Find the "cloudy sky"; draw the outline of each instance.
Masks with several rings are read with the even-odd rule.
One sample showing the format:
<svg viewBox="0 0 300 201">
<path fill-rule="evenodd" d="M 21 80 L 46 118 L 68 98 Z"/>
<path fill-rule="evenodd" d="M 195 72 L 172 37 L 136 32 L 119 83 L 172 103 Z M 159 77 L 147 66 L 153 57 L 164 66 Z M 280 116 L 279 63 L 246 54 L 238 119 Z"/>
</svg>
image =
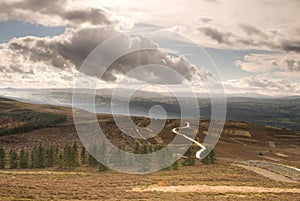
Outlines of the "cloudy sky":
<svg viewBox="0 0 300 201">
<path fill-rule="evenodd" d="M 272 95 L 300 95 L 300 1 L 296 0 L 198 0 L 185 1 L 181 0 L 84 0 L 53 0 L 49 1 L 41 0 L 0 0 L 0 87 L 29 88 L 70 88 L 74 86 L 74 82 L 82 63 L 93 49 L 108 39 L 129 30 L 145 28 L 164 28 L 183 35 L 204 48 L 218 68 L 226 91 L 230 93 L 258 93 Z M 175 82 L 170 80 L 169 84 L 195 83 L 198 77 L 208 79 L 211 75 L 209 71 L 195 72 L 194 67 L 206 65 L 187 55 L 181 55 L 171 56 L 160 49 L 160 45 L 153 43 L 157 51 L 140 51 L 121 58 L 110 67 L 101 81 L 102 86 L 111 86 L 116 82 L 127 72 L 138 66 L 152 63 L 160 65 L 167 65 L 183 76 Z M 140 77 L 146 77 L 152 80 L 158 78 L 161 73 L 150 70 L 133 73 L 124 80 L 131 83 L 138 82 Z M 153 42 L 146 39 L 142 39 L 134 42 L 137 46 Z M 93 80 L 93 72 L 83 72 L 87 80 Z M 132 41 L 124 42 L 132 45 Z M 198 54 L 193 52 L 194 57 Z"/>
</svg>

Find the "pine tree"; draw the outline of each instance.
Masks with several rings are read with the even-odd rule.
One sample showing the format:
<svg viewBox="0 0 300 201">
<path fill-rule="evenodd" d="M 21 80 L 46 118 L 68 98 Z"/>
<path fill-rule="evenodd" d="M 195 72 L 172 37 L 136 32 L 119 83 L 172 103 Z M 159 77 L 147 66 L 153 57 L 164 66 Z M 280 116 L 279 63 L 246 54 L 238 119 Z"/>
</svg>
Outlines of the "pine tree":
<svg viewBox="0 0 300 201">
<path fill-rule="evenodd" d="M 202 164 L 209 164 L 209 159 L 207 155 L 206 157 L 201 160 Z"/>
<path fill-rule="evenodd" d="M 45 168 L 45 160 L 46 162 L 44 147 L 42 147 L 41 143 L 37 149 L 37 162 L 36 167 L 39 168 Z"/>
<path fill-rule="evenodd" d="M 6 157 L 5 149 L 1 148 L 0 149 L 0 169 L 4 169 L 5 167 L 5 155 Z"/>
<path fill-rule="evenodd" d="M 88 164 L 91 166 L 96 166 L 98 163 L 98 161 L 90 154 L 88 154 Z"/>
<path fill-rule="evenodd" d="M 20 168 L 23 168 L 24 169 L 29 167 L 28 160 L 29 160 L 29 156 L 27 151 L 25 151 L 24 147 L 20 152 L 19 162 L 20 164 Z"/>
<path fill-rule="evenodd" d="M 106 153 L 106 145 L 104 141 L 103 142 L 99 149 L 99 155 L 102 160 L 106 161 L 106 156 L 107 158 Z M 101 163 L 99 163 L 98 170 L 104 172 L 102 171 L 107 171 L 108 169 L 109 168 Z"/>
<path fill-rule="evenodd" d="M 109 170 L 110 169 L 106 166 L 100 163 L 99 164 L 98 169 L 101 173 L 102 172 Z"/>
<path fill-rule="evenodd" d="M 148 156 L 147 155 L 151 153 L 151 149 L 149 145 L 144 145 L 143 150 L 143 155 L 141 155 L 141 158 L 142 162 L 141 160 L 142 164 L 141 162 L 142 170 L 145 171 L 149 171 L 151 167 L 151 158 Z"/>
<path fill-rule="evenodd" d="M 66 146 L 64 147 L 63 156 L 63 168 L 67 169 L 71 169 L 71 163 L 70 158 L 71 148 L 70 146 Z"/>
<path fill-rule="evenodd" d="M 56 165 L 60 165 L 60 162 L 59 157 L 60 151 L 58 146 L 56 146 L 55 149 L 53 147 L 53 165 L 55 166 Z"/>
<path fill-rule="evenodd" d="M 212 150 L 210 154 L 210 162 L 211 164 L 215 164 L 217 160 L 216 155 L 214 150 Z"/>
<path fill-rule="evenodd" d="M 48 167 L 53 167 L 54 163 L 54 149 L 51 145 L 51 147 L 48 147 L 45 152 L 45 166 Z"/>
<path fill-rule="evenodd" d="M 200 161 L 204 164 L 215 164 L 216 162 L 216 155 L 214 150 L 211 151 L 209 150 L 206 151 L 208 152 L 210 151 L 210 153 L 203 159 Z"/>
<path fill-rule="evenodd" d="M 82 146 L 81 151 L 80 158 L 81 156 L 81 164 L 86 164 L 87 163 L 87 159 L 86 150 L 84 146 Z"/>
<path fill-rule="evenodd" d="M 41 144 L 38 147 L 36 146 L 35 145 L 31 151 L 31 167 L 34 168 L 45 168 L 46 164 L 46 155 L 44 149 Z"/>
<path fill-rule="evenodd" d="M 48 151 L 48 155 L 49 159 L 48 160 L 48 167 L 53 167 L 55 158 L 54 156 L 55 152 L 53 147 L 51 146 Z"/>
<path fill-rule="evenodd" d="M 188 157 L 184 160 L 183 165 L 186 166 L 194 166 L 195 164 L 195 159 L 193 151 L 191 147 L 190 147 L 185 154 L 186 157 Z"/>
<path fill-rule="evenodd" d="M 140 159 L 140 155 L 143 153 L 143 149 L 139 142 L 137 143 L 136 144 L 134 152 L 135 156 L 135 161 L 137 162 L 141 162 Z"/>
<path fill-rule="evenodd" d="M 143 150 L 143 147 L 139 144 L 141 143 L 136 143 L 135 149 L 134 153 L 137 154 L 142 154 Z"/>
<path fill-rule="evenodd" d="M 91 166 L 97 166 L 99 164 L 97 160 L 89 153 L 88 156 L 88 164 Z M 94 154 L 98 153 L 97 152 L 97 150 L 98 148 L 96 144 L 94 145 L 93 146 L 91 149 L 88 150 L 92 150 L 90 151 Z"/>
<path fill-rule="evenodd" d="M 58 155 L 58 162 L 59 168 L 64 168 L 64 158 L 63 153 L 59 152 Z"/>
<path fill-rule="evenodd" d="M 38 147 L 34 146 L 31 151 L 31 168 L 37 168 L 38 166 L 38 157 L 37 159 L 38 153 Z"/>
<path fill-rule="evenodd" d="M 19 164 L 18 166 L 18 155 L 15 149 L 12 149 L 9 154 L 10 162 L 10 169 L 14 169 L 18 168 Z"/>
<path fill-rule="evenodd" d="M 64 169 L 68 169 L 70 170 L 75 168 L 76 164 L 75 153 L 73 147 L 74 146 L 66 146 L 64 147 L 63 156 L 63 167 Z"/>
<path fill-rule="evenodd" d="M 78 147 L 76 142 L 75 141 L 72 147 L 72 151 L 71 156 L 74 164 L 72 165 L 77 166 L 79 165 L 78 158 Z"/>
<path fill-rule="evenodd" d="M 175 162 L 173 165 L 173 169 L 176 170 L 180 170 L 182 166 L 181 160 L 179 159 L 176 161 Z"/>
</svg>

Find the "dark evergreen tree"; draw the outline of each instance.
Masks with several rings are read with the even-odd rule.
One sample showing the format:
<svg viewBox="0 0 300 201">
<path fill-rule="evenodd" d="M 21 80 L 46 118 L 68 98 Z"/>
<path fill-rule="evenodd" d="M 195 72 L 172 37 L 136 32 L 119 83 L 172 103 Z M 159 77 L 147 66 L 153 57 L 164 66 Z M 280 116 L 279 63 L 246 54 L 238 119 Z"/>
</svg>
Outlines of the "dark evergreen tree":
<svg viewBox="0 0 300 201">
<path fill-rule="evenodd" d="M 60 162 L 59 157 L 60 151 L 58 146 L 57 145 L 54 149 L 53 147 L 53 165 L 58 165 L 59 167 Z"/>
<path fill-rule="evenodd" d="M 72 154 L 71 154 L 73 158 L 74 161 L 72 161 L 76 164 L 74 165 L 77 166 L 79 165 L 78 158 L 78 147 L 76 142 L 75 141 L 72 147 Z"/>
<path fill-rule="evenodd" d="M 216 154 L 214 148 L 209 155 L 210 155 L 210 162 L 211 164 L 215 164 L 217 160 Z"/>
<path fill-rule="evenodd" d="M 200 161 L 204 164 L 215 164 L 217 159 L 216 160 L 216 155 L 214 150 L 211 151 L 209 150 L 206 151 L 208 152 L 210 151 L 210 153 L 203 159 Z"/>
<path fill-rule="evenodd" d="M 86 150 L 84 146 L 82 146 L 81 151 L 80 157 L 81 159 L 81 164 L 86 164 L 87 162 L 87 157 Z"/>
<path fill-rule="evenodd" d="M 141 154 L 143 153 L 143 147 L 142 146 L 139 142 L 137 143 L 136 144 L 134 152 L 135 156 L 135 161 L 137 162 L 141 162 L 140 155 Z"/>
<path fill-rule="evenodd" d="M 102 142 L 102 143 L 98 150 L 99 155 L 101 159 L 106 160 L 107 158 L 107 153 L 106 146 L 105 142 Z"/>
<path fill-rule="evenodd" d="M 107 157 L 106 159 L 107 156 L 106 155 L 106 146 L 105 142 L 103 142 L 99 149 L 99 155 L 102 160 L 106 161 Z M 109 168 L 101 163 L 99 163 L 98 170 L 102 172 L 105 171 L 109 170 L 107 169 Z"/>
<path fill-rule="evenodd" d="M 196 161 L 195 160 L 195 153 L 193 149 L 193 147 L 190 147 L 185 154 L 184 154 L 186 158 L 185 159 L 183 163 L 184 166 L 194 166 Z"/>
<path fill-rule="evenodd" d="M 143 172 L 148 171 L 150 170 L 151 166 L 151 160 L 149 156 L 146 155 L 151 153 L 151 149 L 149 145 L 144 145 L 142 150 L 141 161 L 141 169 Z"/>
<path fill-rule="evenodd" d="M 31 168 L 37 168 L 38 166 L 38 147 L 34 146 L 31 151 Z"/>
<path fill-rule="evenodd" d="M 107 171 L 110 169 L 108 167 L 100 163 L 99 162 L 98 170 L 101 172 Z"/>
<path fill-rule="evenodd" d="M 64 166 L 64 158 L 63 153 L 59 152 L 58 155 L 58 162 L 59 168 L 63 168 Z"/>
<path fill-rule="evenodd" d="M 88 164 L 91 166 L 97 166 L 99 163 L 89 152 L 88 157 Z M 97 149 L 98 149 L 96 145 L 93 145 L 92 149 L 88 149 L 93 151 L 91 152 L 95 154 L 97 153 Z"/>
<path fill-rule="evenodd" d="M 98 165 L 98 161 L 90 154 L 88 154 L 88 165 L 93 166 L 97 166 Z"/>
<path fill-rule="evenodd" d="M 75 168 L 77 165 L 77 154 L 76 154 L 73 146 L 65 146 L 63 153 L 63 168 L 68 169 L 70 170 Z"/>
<path fill-rule="evenodd" d="M 0 148 L 0 169 L 5 169 L 5 163 L 6 165 L 5 159 L 6 155 L 5 150 L 4 148 Z"/>
<path fill-rule="evenodd" d="M 20 152 L 19 160 L 20 168 L 23 168 L 24 169 L 29 167 L 29 161 L 28 163 L 29 159 L 29 156 L 28 151 L 27 151 L 23 148 Z"/>
<path fill-rule="evenodd" d="M 176 170 L 180 170 L 182 166 L 181 159 L 179 159 L 176 161 L 175 162 L 173 165 L 173 169 Z"/>
<path fill-rule="evenodd" d="M 37 149 L 37 153 L 36 153 L 37 155 L 36 168 L 45 168 L 45 160 L 46 162 L 44 147 L 40 144 Z"/>
<path fill-rule="evenodd" d="M 51 147 L 48 147 L 45 152 L 45 166 L 48 167 L 53 167 L 54 163 L 54 149 L 51 145 Z"/>
<path fill-rule="evenodd" d="M 15 169 L 19 167 L 18 160 L 18 155 L 15 149 L 12 149 L 9 154 L 9 161 L 10 167 L 8 168 L 12 169 Z"/>
</svg>

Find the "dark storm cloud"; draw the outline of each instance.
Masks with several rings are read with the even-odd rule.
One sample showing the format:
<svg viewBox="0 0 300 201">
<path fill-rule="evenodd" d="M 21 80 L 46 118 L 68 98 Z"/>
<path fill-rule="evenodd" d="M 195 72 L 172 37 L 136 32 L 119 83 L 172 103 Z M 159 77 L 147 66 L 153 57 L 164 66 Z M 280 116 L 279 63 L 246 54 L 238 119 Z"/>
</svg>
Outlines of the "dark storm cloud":
<svg viewBox="0 0 300 201">
<path fill-rule="evenodd" d="M 8 4 L 11 7 L 22 10 L 29 10 L 37 12 L 39 12 L 47 14 L 58 14 L 63 12 L 65 10 L 63 9 L 67 2 L 68 1 L 62 0 L 53 0 L 49 1 L 37 0 L 23 0 L 25 1 L 16 2 L 12 2 Z"/>
<path fill-rule="evenodd" d="M 65 18 L 66 19 L 72 22 L 77 23 L 82 23 L 89 22 L 94 25 L 103 24 L 109 24 L 111 23 L 108 19 L 103 11 L 99 9 L 97 9 L 91 8 L 93 9 L 83 10 L 77 10 L 66 12 L 64 16 Z"/>
<path fill-rule="evenodd" d="M 117 33 L 114 30 L 109 28 L 83 28 L 85 29 L 71 30 L 63 35 L 57 37 L 51 38 L 47 38 L 27 37 L 16 39 L 11 40 L 8 47 L 13 52 L 27 60 L 34 62 L 40 62 L 54 66 L 62 69 L 70 67 L 70 64 L 73 64 L 78 70 L 84 60 L 92 50 L 104 41 Z"/>
<path fill-rule="evenodd" d="M 23 39 L 25 40 L 19 39 L 13 40 L 9 45 L 10 50 L 12 50 L 14 54 L 19 56 L 26 60 L 36 63 L 37 62 L 41 62 L 45 64 L 56 66 L 62 68 L 63 68 L 66 62 L 64 58 L 57 54 L 55 47 L 55 44 L 50 43 L 48 40 L 46 40 L 39 38 L 31 37 L 27 37 Z M 22 64 L 19 64 L 21 69 Z M 11 65 L 15 65 L 17 64 L 13 64 Z"/>
<path fill-rule="evenodd" d="M 283 49 L 286 51 L 290 51 L 300 53 L 300 41 L 293 41 L 295 42 L 289 41 L 284 41 L 282 44 Z"/>
<path fill-rule="evenodd" d="M 239 28 L 247 35 L 241 34 L 237 34 L 233 32 L 223 30 L 217 27 L 211 26 L 196 26 L 195 29 L 199 31 L 199 33 L 203 34 L 213 40 L 219 44 L 226 45 L 231 47 L 241 47 L 245 48 L 246 47 L 250 49 L 256 48 L 261 49 L 282 50 L 287 51 L 300 52 L 300 41 L 295 42 L 278 40 L 274 41 L 274 38 L 277 38 L 279 34 L 277 31 L 264 32 L 257 28 L 251 25 L 247 24 L 239 24 Z"/>
<path fill-rule="evenodd" d="M 300 60 L 296 61 L 298 60 L 291 59 L 287 59 L 286 61 L 285 59 L 286 65 L 286 67 L 288 71 L 293 72 L 300 72 Z"/>
<path fill-rule="evenodd" d="M 81 29 L 73 33 L 70 39 L 71 40 L 59 42 L 61 41 L 59 41 L 54 43 L 53 45 L 56 50 L 57 50 L 57 54 L 72 62 L 76 67 L 78 70 L 84 60 L 94 48 L 95 48 L 100 44 L 109 38 L 117 34 L 117 32 L 112 29 L 108 28 L 84 28 L 86 29 Z"/>
<path fill-rule="evenodd" d="M 212 78 L 212 75 L 208 72 L 203 72 L 205 71 L 198 72 L 195 67 L 190 64 L 184 57 L 171 58 L 165 53 L 159 50 L 142 50 L 123 56 L 110 66 L 109 72 L 114 72 L 118 74 L 125 74 L 131 70 L 137 67 L 145 65 L 152 64 L 152 65 L 146 67 L 141 71 L 131 74 L 131 76 L 138 80 L 145 80 L 159 84 L 165 84 L 163 83 L 172 84 L 179 84 L 186 80 L 192 80 L 196 77 L 206 80 Z M 154 67 L 158 65 L 166 66 L 173 70 L 177 72 L 179 76 L 170 76 L 171 71 L 166 69 L 158 69 Z M 114 81 L 117 77 L 112 76 L 109 81 Z"/>
<path fill-rule="evenodd" d="M 93 49 L 106 40 L 119 33 L 111 28 L 103 28 L 95 27 L 93 28 L 85 28 L 74 30 L 69 30 L 69 33 L 53 38 L 46 38 L 28 37 L 11 40 L 8 47 L 14 54 L 22 57 L 25 61 L 29 61 L 35 63 L 41 63 L 50 65 L 62 69 L 75 68 L 79 70 L 83 62 Z M 194 76 L 199 76 L 202 80 L 212 78 L 212 75 L 208 73 L 200 73 L 196 71 L 194 67 L 182 57 L 176 58 L 172 58 L 158 49 L 154 50 L 142 50 L 126 55 L 122 57 L 112 64 L 101 79 L 108 81 L 116 81 L 116 74 L 125 74 L 130 71 L 139 66 L 153 64 L 168 66 L 182 76 L 184 79 L 171 77 L 168 73 L 153 71 L 149 68 L 143 72 L 136 73 L 133 75 L 136 80 L 144 80 L 145 76 L 149 80 L 159 83 L 163 80 L 165 82 L 169 84 L 181 83 L 185 80 L 192 80 Z M 133 45 L 139 47 L 143 47 L 143 43 L 151 43 L 154 48 L 158 47 L 146 38 L 142 38 L 131 40 L 125 36 L 123 43 L 126 45 Z M 84 73 L 90 76 L 94 76 L 98 69 L 90 69 Z M 19 68 L 22 69 L 22 64 L 19 64 Z M 107 51 L 114 51 L 113 47 L 112 49 Z"/>
<path fill-rule="evenodd" d="M 46 24 L 56 17 L 61 19 L 56 23 L 63 25 L 78 25 L 82 23 L 89 23 L 93 25 L 110 24 L 111 22 L 108 17 L 106 12 L 101 9 L 97 8 L 84 8 L 80 9 L 76 8 L 67 8 L 67 1 L 63 0 L 53 0 L 49 1 L 45 0 L 23 0 L 25 1 L 16 2 L 10 1 L 12 2 L 0 2 L 0 20 L 14 19 L 17 20 L 26 20 L 33 21 L 39 23 Z M 45 19 L 43 21 L 41 18 L 42 15 Z M 46 20 L 48 17 L 50 20 Z"/>
<path fill-rule="evenodd" d="M 207 36 L 216 41 L 220 44 L 229 44 L 227 45 L 231 44 L 231 43 L 228 38 L 228 37 L 232 35 L 231 33 L 225 33 L 221 32 L 215 28 L 209 27 L 204 27 L 202 28 L 198 28 L 198 30 L 205 34 Z"/>
<path fill-rule="evenodd" d="M 265 34 L 260 30 L 251 25 L 247 24 L 239 24 L 240 28 L 249 35 L 258 35 L 263 37 L 267 37 L 266 34 Z"/>
<path fill-rule="evenodd" d="M 211 18 L 203 17 L 199 19 L 202 21 L 200 22 L 207 23 L 212 21 L 212 19 Z"/>
</svg>

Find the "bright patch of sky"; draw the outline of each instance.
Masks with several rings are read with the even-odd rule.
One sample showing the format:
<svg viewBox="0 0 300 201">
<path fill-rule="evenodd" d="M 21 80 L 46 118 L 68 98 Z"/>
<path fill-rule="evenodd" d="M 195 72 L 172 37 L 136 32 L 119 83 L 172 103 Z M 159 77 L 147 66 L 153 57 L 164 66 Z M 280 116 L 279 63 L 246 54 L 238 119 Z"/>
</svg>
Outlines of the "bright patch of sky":
<svg viewBox="0 0 300 201">
<path fill-rule="evenodd" d="M 62 34 L 65 30 L 66 29 L 62 26 L 54 27 L 48 26 L 44 26 L 39 24 L 23 21 L 10 20 L 6 21 L 0 21 L 0 43 L 8 42 L 11 39 L 15 37 L 17 38 L 19 37 L 32 36 L 41 37 L 45 37 L 50 36 L 50 37 Z"/>
</svg>

